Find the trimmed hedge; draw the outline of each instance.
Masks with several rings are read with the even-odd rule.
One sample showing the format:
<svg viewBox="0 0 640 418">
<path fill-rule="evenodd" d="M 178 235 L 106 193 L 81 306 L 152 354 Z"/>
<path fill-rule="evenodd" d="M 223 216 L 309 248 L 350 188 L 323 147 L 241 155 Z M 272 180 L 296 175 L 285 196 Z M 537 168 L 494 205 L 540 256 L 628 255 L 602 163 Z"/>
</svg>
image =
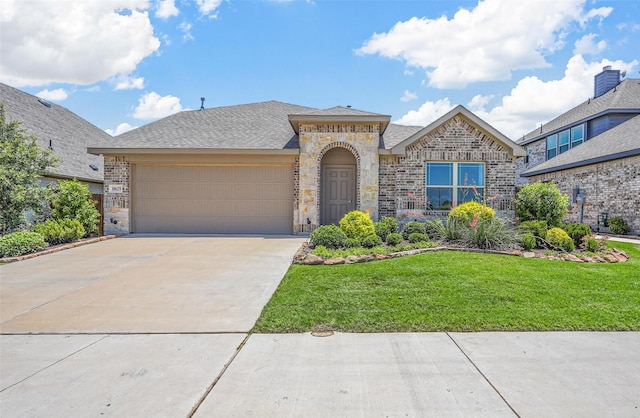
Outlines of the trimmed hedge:
<svg viewBox="0 0 640 418">
<path fill-rule="evenodd" d="M 44 223 L 36 225 L 33 229 L 33 231 L 41 235 L 48 244 L 53 245 L 71 242 L 80 239 L 85 236 L 85 230 L 80 221 L 75 219 L 62 219 L 60 220 L 50 220 Z"/>
<path fill-rule="evenodd" d="M 314 247 L 323 246 L 327 248 L 334 249 L 341 248 L 344 244 L 347 238 L 347 237 L 340 227 L 333 225 L 325 225 L 317 228 L 310 234 L 310 242 Z"/>
<path fill-rule="evenodd" d="M 340 227 L 347 237 L 361 240 L 365 237 L 369 235 L 375 234 L 374 223 L 366 213 L 357 210 L 346 213 L 339 223 Z"/>
<path fill-rule="evenodd" d="M 425 225 L 422 223 L 415 221 L 411 221 L 406 224 L 405 224 L 403 229 L 402 231 L 402 235 L 405 240 L 408 240 L 410 235 L 413 233 L 418 233 L 425 234 Z"/>
<path fill-rule="evenodd" d="M 47 245 L 42 235 L 34 232 L 15 232 L 0 237 L 0 258 L 11 257 L 15 257 L 43 250 L 47 247 Z"/>
<path fill-rule="evenodd" d="M 399 228 L 398 221 L 394 218 L 389 217 L 385 217 L 379 221 L 374 224 L 375 233 L 384 241 L 386 241 L 388 235 L 392 233 L 397 233 Z"/>
<path fill-rule="evenodd" d="M 562 229 L 558 227 L 554 227 L 547 232 L 546 238 L 547 242 L 553 246 L 560 248 L 567 252 L 575 251 L 575 245 L 573 241 L 569 235 Z"/>
</svg>

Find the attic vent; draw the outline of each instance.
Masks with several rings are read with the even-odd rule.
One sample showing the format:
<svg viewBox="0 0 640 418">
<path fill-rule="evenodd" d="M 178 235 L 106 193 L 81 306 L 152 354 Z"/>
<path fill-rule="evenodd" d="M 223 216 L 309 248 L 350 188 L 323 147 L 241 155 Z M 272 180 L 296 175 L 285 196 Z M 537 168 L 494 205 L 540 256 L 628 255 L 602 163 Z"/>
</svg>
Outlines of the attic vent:
<svg viewBox="0 0 640 418">
<path fill-rule="evenodd" d="M 50 108 L 52 107 L 51 103 L 43 99 L 39 98 L 38 97 L 38 102 L 40 102 L 40 103 L 48 108 Z"/>
<path fill-rule="evenodd" d="M 90 168 L 94 171 L 98 171 L 98 167 L 94 164 L 90 164 Z"/>
</svg>

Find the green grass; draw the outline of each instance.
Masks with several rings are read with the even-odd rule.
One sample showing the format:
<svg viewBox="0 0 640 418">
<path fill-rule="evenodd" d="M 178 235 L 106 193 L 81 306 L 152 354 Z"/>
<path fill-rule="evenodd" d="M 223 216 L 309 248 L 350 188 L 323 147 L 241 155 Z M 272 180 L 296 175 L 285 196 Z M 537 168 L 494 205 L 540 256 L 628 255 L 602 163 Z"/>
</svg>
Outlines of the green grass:
<svg viewBox="0 0 640 418">
<path fill-rule="evenodd" d="M 567 330 L 640 330 L 640 246 L 615 242 L 613 246 L 624 250 L 632 257 L 627 263 L 605 264 L 577 263 L 478 253 L 443 251 L 362 264 L 327 266 L 295 265 L 291 267 L 255 325 L 253 332 L 271 333 L 282 332 L 307 332 L 318 326 L 349 332 L 454 331 L 482 331 L 497 330 L 520 331 Z"/>
</svg>

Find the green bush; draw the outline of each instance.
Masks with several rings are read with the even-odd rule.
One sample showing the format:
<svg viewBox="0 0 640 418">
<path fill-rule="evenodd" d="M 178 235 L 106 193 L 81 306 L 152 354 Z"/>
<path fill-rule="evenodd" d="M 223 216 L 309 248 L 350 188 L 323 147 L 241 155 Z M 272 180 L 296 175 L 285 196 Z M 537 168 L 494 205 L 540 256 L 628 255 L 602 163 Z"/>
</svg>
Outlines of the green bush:
<svg viewBox="0 0 640 418">
<path fill-rule="evenodd" d="M 353 238 L 347 238 L 344 242 L 344 247 L 347 248 L 356 248 L 361 246 L 361 244 L 360 240 Z"/>
<path fill-rule="evenodd" d="M 60 220 L 49 220 L 44 223 L 36 225 L 33 229 L 33 231 L 41 235 L 48 244 L 53 245 L 71 242 L 80 239 L 85 236 L 85 231 L 80 221 L 73 219 L 62 219 Z"/>
<path fill-rule="evenodd" d="M 596 252 L 598 251 L 600 247 L 600 243 L 597 239 L 592 237 L 593 238 L 588 238 L 585 242 L 585 249 L 590 252 Z"/>
<path fill-rule="evenodd" d="M 353 238 L 361 240 L 365 237 L 369 235 L 375 234 L 374 223 L 366 213 L 356 210 L 348 213 L 339 221 L 340 227 L 348 238 Z"/>
<path fill-rule="evenodd" d="M 387 235 L 386 239 L 386 243 L 391 246 L 395 246 L 401 243 L 403 239 L 402 235 L 398 233 L 391 233 Z"/>
<path fill-rule="evenodd" d="M 536 242 L 537 242 L 536 238 L 532 233 L 528 232 L 521 236 L 521 245 L 525 251 L 530 251 L 536 246 Z"/>
<path fill-rule="evenodd" d="M 45 249 L 47 246 L 43 238 L 40 234 L 33 232 L 15 232 L 0 237 L 0 258 L 9 257 L 15 257 L 39 251 Z"/>
<path fill-rule="evenodd" d="M 326 225 L 316 228 L 310 235 L 310 242 L 314 247 L 323 246 L 327 248 L 334 249 L 339 248 L 343 246 L 347 237 L 342 229 L 335 225 Z"/>
<path fill-rule="evenodd" d="M 554 227 L 547 231 L 546 240 L 549 244 L 555 247 L 560 248 L 566 252 L 570 252 L 574 250 L 575 246 L 573 241 L 569 235 L 562 229 L 558 227 Z"/>
<path fill-rule="evenodd" d="M 425 225 L 422 223 L 415 221 L 411 221 L 404 225 L 402 232 L 402 235 L 405 240 L 408 240 L 410 235 L 413 233 L 418 233 L 425 234 Z"/>
<path fill-rule="evenodd" d="M 539 238 L 545 239 L 547 233 L 548 227 L 546 221 L 542 220 L 532 220 L 528 221 L 524 221 L 517 227 L 521 233 L 530 233 Z"/>
<path fill-rule="evenodd" d="M 439 219 L 429 219 L 431 220 L 426 220 L 424 225 L 425 227 L 425 232 L 429 237 L 433 239 L 438 240 L 444 239 L 445 235 L 445 227 L 443 221 Z"/>
<path fill-rule="evenodd" d="M 612 217 L 608 219 L 608 224 L 611 233 L 616 234 L 624 235 L 629 233 L 631 229 L 630 227 L 624 219 L 620 217 Z"/>
<path fill-rule="evenodd" d="M 551 182 L 547 183 L 539 182 L 528 184 L 521 188 L 516 197 L 516 215 L 519 221 L 523 222 L 533 220 L 545 220 L 548 226 L 553 227 L 562 225 L 564 217 L 567 212 L 567 207 L 569 203 L 569 198 L 567 194 L 562 194 L 555 183 Z"/>
<path fill-rule="evenodd" d="M 375 233 L 384 241 L 386 241 L 387 236 L 392 233 L 398 233 L 398 221 L 394 218 L 389 217 L 385 217 L 379 221 L 374 224 Z"/>
<path fill-rule="evenodd" d="M 474 201 L 470 201 L 459 205 L 450 211 L 449 216 L 454 218 L 461 222 L 469 224 L 471 223 L 476 215 L 478 216 L 478 220 L 489 220 L 493 218 L 496 212 L 491 208 Z"/>
<path fill-rule="evenodd" d="M 382 245 L 383 241 L 382 240 L 379 236 L 375 234 L 372 234 L 367 236 L 362 239 L 362 246 L 366 248 L 374 248 L 374 247 Z"/>
<path fill-rule="evenodd" d="M 61 181 L 58 185 L 51 202 L 54 218 L 58 220 L 63 219 L 77 219 L 82 225 L 86 235 L 99 232 L 98 225 L 100 217 L 99 211 L 96 208 L 96 203 L 91 198 L 91 193 L 88 186 L 75 180 L 69 180 Z"/>
<path fill-rule="evenodd" d="M 590 235 L 592 232 L 590 226 L 580 223 L 573 223 L 565 225 L 561 228 L 567 232 L 567 233 L 572 239 L 574 241 L 575 247 L 579 247 L 584 237 Z"/>
<path fill-rule="evenodd" d="M 414 232 L 409 235 L 408 239 L 409 243 L 414 244 L 420 242 L 428 242 L 429 238 L 426 234 L 418 232 Z"/>
<path fill-rule="evenodd" d="M 517 234 L 503 219 L 495 217 L 490 219 L 480 219 L 474 227 L 468 226 L 461 231 L 462 235 L 460 239 L 461 243 L 468 248 L 491 249 L 510 249 L 514 247 L 517 242 Z"/>
</svg>

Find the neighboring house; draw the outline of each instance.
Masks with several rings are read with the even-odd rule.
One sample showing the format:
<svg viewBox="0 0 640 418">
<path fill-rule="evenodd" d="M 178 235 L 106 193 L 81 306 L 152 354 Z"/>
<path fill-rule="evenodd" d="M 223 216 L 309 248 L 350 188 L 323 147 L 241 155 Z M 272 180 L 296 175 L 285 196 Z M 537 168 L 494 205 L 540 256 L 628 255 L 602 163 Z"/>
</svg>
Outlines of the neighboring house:
<svg viewBox="0 0 640 418">
<path fill-rule="evenodd" d="M 5 114 L 7 121 L 19 121 L 22 128 L 33 134 L 37 137 L 39 146 L 43 149 L 50 149 L 59 160 L 58 165 L 49 169 L 40 181 L 43 186 L 59 179 L 71 179 L 75 178 L 88 185 L 93 194 L 103 194 L 103 157 L 87 153 L 87 144 L 105 144 L 112 140 L 112 136 L 65 108 L 49 102 L 4 84 L 0 83 L 0 103 L 4 103 Z"/>
<path fill-rule="evenodd" d="M 640 232 L 640 129 L 640 79 L 626 79 L 620 82 L 620 72 L 607 67 L 595 77 L 594 97 L 528 134 L 518 144 L 526 148 L 527 156 L 517 160 L 517 184 L 540 181 L 555 181 L 562 192 L 573 197 L 567 221 L 587 223 L 595 229 L 602 229 L 605 218 L 618 216 L 627 221 L 635 232 Z M 578 193 L 584 200 L 581 207 Z"/>
<path fill-rule="evenodd" d="M 322 110 L 274 101 L 181 112 L 118 136 L 108 146 L 92 145 L 88 152 L 105 156 L 105 233 L 232 233 L 285 234 L 310 232 L 319 225 L 335 223 L 348 211 L 358 209 L 367 212 L 375 220 L 384 216 L 422 215 L 424 211 L 445 210 L 462 201 L 491 196 L 490 204 L 510 210 L 514 195 L 515 158 L 524 155 L 524 150 L 460 105 L 427 127 L 413 127 L 390 124 L 390 116 L 341 107 Z"/>
</svg>

